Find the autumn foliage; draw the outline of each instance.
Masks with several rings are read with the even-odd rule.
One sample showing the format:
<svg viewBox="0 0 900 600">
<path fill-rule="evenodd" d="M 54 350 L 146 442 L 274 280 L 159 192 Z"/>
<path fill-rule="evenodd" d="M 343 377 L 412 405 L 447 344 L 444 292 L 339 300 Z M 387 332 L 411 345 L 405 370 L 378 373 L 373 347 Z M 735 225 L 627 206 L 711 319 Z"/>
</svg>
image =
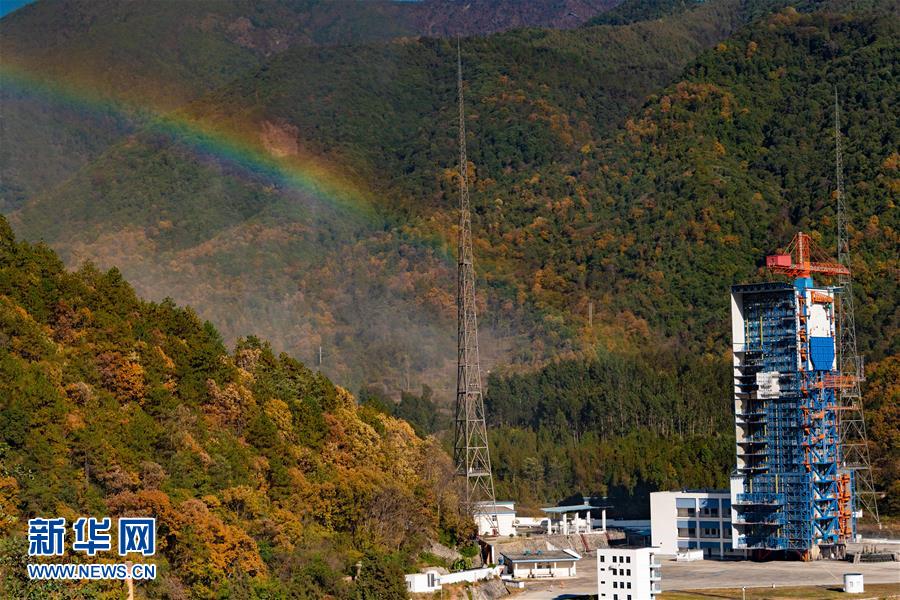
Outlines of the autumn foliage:
<svg viewBox="0 0 900 600">
<path fill-rule="evenodd" d="M 404 584 L 368 581 L 366 577 L 397 577 L 413 564 L 420 548 L 430 539 L 461 540 L 471 532 L 460 514 L 448 459 L 436 443 L 418 437 L 407 423 L 358 404 L 353 396 L 287 355 L 276 356 L 265 342 L 252 338 L 242 340 L 233 354 L 227 353 L 214 327 L 168 301 L 157 304 L 140 301 L 116 271 L 101 272 L 89 266 L 70 274 L 47 248 L 15 242 L 6 221 L 0 220 L 0 539 L 0 553 L 12 558 L 0 564 L 0 596 L 56 595 L 53 585 L 29 582 L 17 559 L 25 550 L 25 521 L 34 516 L 152 516 L 157 517 L 159 579 L 138 587 L 146 597 L 351 597 L 378 585 Z M 78 597 L 105 597 L 115 584 L 92 583 L 79 586 Z"/>
</svg>

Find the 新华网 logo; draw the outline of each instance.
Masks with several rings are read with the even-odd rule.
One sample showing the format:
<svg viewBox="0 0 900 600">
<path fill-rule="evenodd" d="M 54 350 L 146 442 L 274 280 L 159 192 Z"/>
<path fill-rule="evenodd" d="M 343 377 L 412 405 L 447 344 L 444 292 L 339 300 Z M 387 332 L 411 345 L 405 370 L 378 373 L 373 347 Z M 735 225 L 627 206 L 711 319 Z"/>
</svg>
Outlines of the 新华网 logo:
<svg viewBox="0 0 900 600">
<path fill-rule="evenodd" d="M 27 565 L 30 579 L 156 579 L 156 564 L 129 563 L 95 564 L 86 563 L 68 564 L 33 563 Z M 116 534 L 118 556 L 125 557 L 135 554 L 145 557 L 152 556 L 156 553 L 156 519 L 143 517 L 122 517 L 117 520 Z M 46 557 L 61 556 L 65 554 L 68 528 L 66 518 L 31 518 L 28 523 L 28 555 L 34 557 Z M 74 541 L 71 546 L 72 550 L 94 557 L 99 553 L 112 551 L 112 520 L 108 518 L 98 519 L 91 517 L 81 517 L 71 527 L 74 534 Z"/>
</svg>

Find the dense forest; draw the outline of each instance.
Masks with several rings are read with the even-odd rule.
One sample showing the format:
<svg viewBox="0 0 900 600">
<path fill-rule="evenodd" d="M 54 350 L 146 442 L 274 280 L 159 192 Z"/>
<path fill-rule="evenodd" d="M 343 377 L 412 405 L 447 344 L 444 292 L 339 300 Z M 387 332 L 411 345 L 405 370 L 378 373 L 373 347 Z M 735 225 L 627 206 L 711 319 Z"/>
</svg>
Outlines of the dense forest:
<svg viewBox="0 0 900 600">
<path fill-rule="evenodd" d="M 384 598 L 405 596 L 402 573 L 414 566 L 426 541 L 436 538 L 452 545 L 472 534 L 470 520 L 461 518 L 449 459 L 435 441 L 419 438 L 407 423 L 358 404 L 348 392 L 256 338 L 242 339 L 229 354 L 214 326 L 170 301 L 152 303 L 139 300 L 117 270 L 102 272 L 89 265 L 70 273 L 48 247 L 16 242 L 6 221 L 0 216 L 0 594 L 6 598 L 107 598 L 122 583 L 27 582 L 25 520 L 33 516 L 57 517 L 143 515 L 157 517 L 159 578 L 141 586 L 148 597 L 245 598 Z M 65 560 L 77 562 L 85 557 L 73 552 Z"/>
<path fill-rule="evenodd" d="M 490 377 L 485 407 L 491 423 L 491 440 L 499 496 L 516 498 L 527 507 L 577 494 L 607 496 L 616 517 L 649 517 L 649 492 L 694 487 L 727 489 L 734 462 L 734 445 L 730 359 L 711 357 L 702 361 L 657 349 L 631 356 L 603 355 L 593 360 L 556 362 L 534 373 Z M 876 487 L 888 493 L 880 503 L 881 513 L 900 515 L 900 380 L 896 356 L 870 366 L 864 397 Z"/>
<path fill-rule="evenodd" d="M 3 57 L 4 79 L 0 94 L 4 109 L 3 132 L 6 142 L 0 149 L 0 210 L 6 212 L 21 205 L 29 197 L 58 185 L 126 136 L 141 128 L 154 113 L 171 110 L 243 75 L 253 72 L 274 56 L 291 48 L 376 43 L 405 37 L 479 35 L 520 27 L 573 27 L 616 4 L 616 0 L 476 0 L 468 2 L 368 0 L 360 2 L 253 0 L 195 0 L 143 6 L 128 2 L 57 0 L 31 3 L 0 20 L 0 53 Z M 21 71 L 45 81 L 64 83 L 68 93 L 48 98 L 36 97 L 9 76 Z M 87 97 L 90 111 L 72 100 Z"/>
<path fill-rule="evenodd" d="M 764 2 L 713 0 L 706 2 L 624 2 L 604 19 L 574 31 L 526 29 L 462 40 L 483 357 L 490 376 L 487 398 L 499 493 L 533 505 L 580 493 L 640 495 L 657 488 L 723 485 L 732 464 L 727 287 L 765 276 L 762 257 L 784 247 L 799 228 L 826 248 L 834 248 L 833 102 L 840 98 L 860 345 L 870 369 L 866 395 L 878 479 L 888 510 L 900 510 L 900 420 L 897 389 L 900 321 L 898 273 L 900 171 L 897 64 L 900 59 L 900 19 L 891 1 Z M 143 297 L 189 303 L 241 350 L 253 332 L 361 393 L 357 418 L 386 423 L 399 414 L 423 434 L 446 429 L 445 409 L 452 395 L 456 173 L 454 44 L 441 39 L 409 38 L 366 46 L 294 47 L 253 60 L 233 79 L 204 81 L 174 113 L 152 114 L 60 185 L 12 202 L 11 224 L 28 240 L 45 239 L 71 267 L 91 259 L 104 268 L 117 265 Z M 71 82 L 50 81 L 45 88 L 16 88 L 19 99 L 53 106 Z M 122 115 L 107 104 L 85 106 L 73 92 L 65 109 L 113 121 Z M 343 573 L 351 534 L 340 533 L 330 570 Z M 203 36 L 205 66 L 233 57 Z M 238 381 L 230 370 L 215 380 L 220 390 Z M 89 268 L 77 277 L 98 279 Z"/>
<path fill-rule="evenodd" d="M 171 297 L 193 306 L 218 324 L 229 342 L 249 333 L 263 335 L 278 347 L 313 364 L 323 346 L 323 370 L 351 387 L 374 383 L 396 391 L 407 370 L 446 400 L 453 352 L 443 341 L 453 336 L 454 136 L 454 47 L 444 40 L 421 39 L 386 45 L 300 48 L 280 53 L 258 71 L 200 98 L 170 119 L 189 124 L 186 134 L 173 136 L 164 122 L 118 144 L 53 191 L 33 197 L 11 220 L 26 239 L 46 239 L 72 267 L 85 260 L 120 268 L 145 298 Z M 568 31 L 524 30 L 465 40 L 463 53 L 470 109 L 470 153 L 475 173 L 479 272 L 485 279 L 483 337 L 487 362 L 538 361 L 582 346 L 568 307 L 547 305 L 531 291 L 556 285 L 549 270 L 542 286 L 532 284 L 540 263 L 552 258 L 539 243 L 524 257 L 515 252 L 521 218 L 548 220 L 554 203 L 573 199 L 571 189 L 554 189 L 584 168 L 597 169 L 596 144 L 655 91 L 673 80 L 698 53 L 728 36 L 741 24 L 745 8 L 736 0 L 719 0 L 666 21 Z M 244 159 L 247 148 L 272 158 L 290 174 L 319 167 L 339 183 L 317 195 Z M 237 141 L 234 148 L 217 153 L 219 137 Z M 213 131 L 210 144 L 195 131 Z M 51 221 L 40 217 L 50 212 L 61 216 Z M 609 323 L 611 335 L 624 329 Z M 596 222 L 581 232 L 598 231 Z"/>
</svg>

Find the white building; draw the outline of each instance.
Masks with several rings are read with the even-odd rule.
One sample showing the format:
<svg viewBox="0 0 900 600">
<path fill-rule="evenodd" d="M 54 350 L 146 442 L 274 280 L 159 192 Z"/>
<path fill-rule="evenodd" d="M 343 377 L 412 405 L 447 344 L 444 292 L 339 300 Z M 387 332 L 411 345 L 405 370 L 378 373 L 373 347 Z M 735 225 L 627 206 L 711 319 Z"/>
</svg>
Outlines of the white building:
<svg viewBox="0 0 900 600">
<path fill-rule="evenodd" d="M 558 578 L 575 577 L 577 573 L 576 568 L 581 556 L 572 550 L 565 549 L 563 550 L 554 550 L 526 552 L 520 554 L 506 553 L 501 553 L 502 561 L 507 573 L 517 579 Z"/>
<path fill-rule="evenodd" d="M 597 507 L 585 503 L 577 505 L 557 506 L 540 509 L 549 516 L 549 521 L 547 533 L 565 535 L 606 531 L 606 507 Z M 601 510 L 601 517 L 598 530 L 594 525 L 594 521 L 591 516 L 591 510 Z"/>
<path fill-rule="evenodd" d="M 478 535 L 487 536 L 508 536 L 516 534 L 516 514 L 514 501 L 497 501 L 493 503 L 487 502 L 480 502 L 475 505 L 474 516 L 478 531 Z M 496 523 L 492 517 L 496 519 Z"/>
<path fill-rule="evenodd" d="M 413 593 L 430 593 L 441 589 L 440 579 L 441 575 L 438 571 L 433 570 L 429 570 L 425 572 L 404 575 L 408 592 Z"/>
<path fill-rule="evenodd" d="M 616 547 L 612 548 L 598 548 L 597 556 L 598 600 L 651 600 L 660 593 L 661 565 L 656 561 L 655 554 L 656 550 L 652 548 L 639 548 Z"/>
<path fill-rule="evenodd" d="M 468 582 L 472 583 L 497 577 L 502 573 L 503 567 L 497 566 L 495 567 L 485 567 L 450 573 L 442 573 L 434 569 L 425 569 L 424 572 L 404 575 L 408 593 L 430 593 L 441 590 L 442 586 L 463 582 Z"/>
<path fill-rule="evenodd" d="M 743 550 L 733 550 L 732 541 L 731 506 L 730 491 L 721 490 L 684 490 L 686 491 L 656 492 L 650 494 L 651 516 L 651 544 L 660 554 L 673 555 L 689 550 L 702 550 L 705 558 L 744 557 Z"/>
</svg>

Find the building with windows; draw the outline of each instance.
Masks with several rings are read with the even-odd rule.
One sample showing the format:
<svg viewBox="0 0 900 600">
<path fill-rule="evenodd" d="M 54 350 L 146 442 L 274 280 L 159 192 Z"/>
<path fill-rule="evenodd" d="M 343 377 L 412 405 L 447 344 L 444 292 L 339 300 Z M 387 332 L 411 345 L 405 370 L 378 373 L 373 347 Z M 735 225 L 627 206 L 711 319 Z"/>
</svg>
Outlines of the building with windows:
<svg viewBox="0 0 900 600">
<path fill-rule="evenodd" d="M 424 572 L 405 575 L 406 588 L 408 592 L 419 594 L 429 593 L 440 590 L 442 586 L 440 581 L 441 573 L 436 570 L 428 570 Z"/>
<path fill-rule="evenodd" d="M 480 502 L 475 504 L 473 515 L 478 529 L 478 535 L 485 536 L 505 536 L 516 535 L 516 513 L 514 501 L 497 501 L 495 502 Z"/>
<path fill-rule="evenodd" d="M 564 549 L 563 550 L 531 551 L 526 551 L 522 553 L 501 553 L 502 563 L 508 574 L 517 579 L 556 578 L 575 577 L 577 573 L 577 563 L 582 557 L 572 550 Z"/>
<path fill-rule="evenodd" d="M 466 582 L 472 583 L 499 577 L 503 569 L 500 565 L 495 567 L 485 567 L 449 573 L 442 569 L 431 568 L 425 569 L 421 572 L 405 575 L 407 591 L 414 594 L 429 594 L 441 590 L 443 585 L 451 585 Z"/>
<path fill-rule="evenodd" d="M 705 558 L 719 558 L 744 557 L 744 551 L 733 549 L 731 515 L 731 496 L 729 490 L 684 490 L 676 491 L 655 492 L 650 494 L 651 522 L 651 544 L 660 554 L 673 555 L 689 550 L 702 550 Z"/>
<path fill-rule="evenodd" d="M 655 558 L 656 548 L 613 547 L 597 549 L 598 600 L 651 600 L 660 593 L 661 567 Z"/>
</svg>

